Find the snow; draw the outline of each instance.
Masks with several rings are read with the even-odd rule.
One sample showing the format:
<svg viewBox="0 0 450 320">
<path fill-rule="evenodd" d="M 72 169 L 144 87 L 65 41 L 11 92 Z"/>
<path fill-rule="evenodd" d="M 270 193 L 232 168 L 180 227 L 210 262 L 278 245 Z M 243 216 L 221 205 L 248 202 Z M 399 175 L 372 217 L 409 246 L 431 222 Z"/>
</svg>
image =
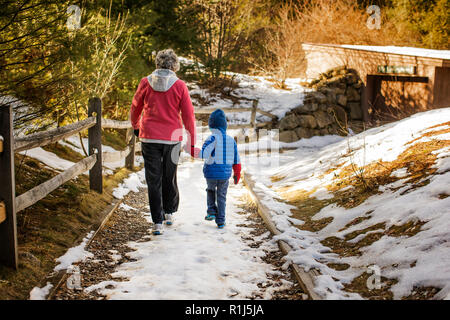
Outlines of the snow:
<svg viewBox="0 0 450 320">
<path fill-rule="evenodd" d="M 300 85 L 301 79 L 287 79 L 286 82 L 287 89 L 274 88 L 274 82 L 268 78 L 259 76 L 252 76 L 236 73 L 232 73 L 228 72 L 227 74 L 232 75 L 238 86 L 230 91 L 231 96 L 238 99 L 239 103 L 233 103 L 231 98 L 222 97 L 215 93 L 209 92 L 209 90 L 199 88 L 197 84 L 188 84 L 190 88 L 190 94 L 194 105 L 198 108 L 251 108 L 254 100 L 258 100 L 258 109 L 269 112 L 281 118 L 290 110 L 302 104 L 304 95 L 307 89 Z M 233 123 L 250 123 L 251 112 L 240 112 L 238 113 L 227 113 L 227 119 Z M 261 122 L 270 121 L 269 117 L 257 113 L 256 121 Z M 207 101 L 205 105 L 201 105 L 196 95 L 199 95 L 202 99 Z"/>
<path fill-rule="evenodd" d="M 247 193 L 242 185 L 230 185 L 227 200 L 227 224 L 224 230 L 218 229 L 214 222 L 205 221 L 206 207 L 206 183 L 202 175 L 202 161 L 190 162 L 186 161 L 179 165 L 178 176 L 180 195 L 180 207 L 174 218 L 174 226 L 166 227 L 162 236 L 152 237 L 150 241 L 127 243 L 134 251 L 127 255 L 135 261 L 120 264 L 112 275 L 113 280 L 100 283 L 84 289 L 88 292 L 95 290 L 106 295 L 109 299 L 246 299 L 256 293 L 265 294 L 264 298 L 269 300 L 274 290 L 263 291 L 257 284 L 270 282 L 267 274 L 278 274 L 272 267 L 261 260 L 265 251 L 277 251 L 276 242 L 264 240 L 269 236 L 268 232 L 258 237 L 250 236 L 251 229 L 242 225 L 246 220 L 248 213 L 239 213 L 239 198 Z M 260 248 L 250 248 L 240 237 L 252 238 L 265 241 Z M 290 287 L 291 283 L 284 282 L 280 288 Z M 127 278 L 127 281 L 118 280 L 114 282 L 114 278 Z M 137 175 L 143 184 L 144 175 Z"/>
<path fill-rule="evenodd" d="M 55 260 L 60 263 L 54 268 L 54 271 L 58 271 L 65 270 L 74 263 L 78 262 L 83 261 L 88 258 L 93 256 L 91 252 L 86 251 L 85 248 L 87 244 L 93 235 L 95 231 L 92 231 L 87 234 L 87 236 L 83 239 L 81 244 L 75 247 L 68 249 L 66 253 L 62 256 Z"/>
<path fill-rule="evenodd" d="M 130 210 L 136 211 L 137 209 L 123 203 L 121 203 L 119 207 L 119 208 L 124 210 L 127 211 L 132 211 Z"/>
<path fill-rule="evenodd" d="M 413 56 L 430 58 L 443 59 L 450 60 L 450 50 L 437 50 L 420 48 L 412 47 L 386 46 L 375 46 L 353 45 L 341 45 L 341 47 L 345 48 L 363 50 L 378 52 L 395 54 L 408 55 Z"/>
<path fill-rule="evenodd" d="M 123 199 L 130 191 L 135 192 L 139 192 L 139 188 L 142 188 L 147 187 L 145 183 L 145 174 L 144 170 L 142 170 L 136 173 L 131 173 L 128 178 L 127 178 L 114 189 L 112 195 L 117 199 Z"/>
<path fill-rule="evenodd" d="M 29 300 L 45 300 L 50 291 L 53 287 L 53 285 L 49 282 L 47 282 L 46 286 L 45 286 L 42 288 L 36 287 L 31 290 Z"/>
<path fill-rule="evenodd" d="M 435 165 L 436 173 L 429 178 L 429 183 L 419 188 L 411 188 L 406 167 L 395 171 L 391 175 L 402 179 L 380 188 L 381 193 L 371 196 L 359 206 L 349 209 L 332 204 L 325 207 L 312 218 L 316 220 L 332 217 L 334 219 L 326 227 L 315 233 L 295 228 L 290 221 L 291 215 L 288 205 L 279 201 L 280 197 L 273 189 L 283 187 L 292 190 L 315 191 L 312 195 L 320 199 L 331 198 L 324 187 L 332 182 L 334 175 L 339 173 L 341 169 L 352 162 L 362 166 L 378 160 L 393 161 L 408 147 L 416 143 L 433 139 L 450 140 L 449 134 L 441 134 L 414 140 L 426 132 L 442 130 L 442 126 L 432 129 L 430 127 L 446 122 L 450 117 L 450 107 L 421 113 L 400 121 L 382 126 L 328 145 L 323 144 L 316 147 L 302 147 L 279 155 L 281 165 L 277 167 L 243 166 L 258 181 L 256 190 L 262 197 L 262 201 L 273 210 L 273 219 L 281 233 L 276 239 L 283 239 L 295 249 L 285 258 L 308 269 L 317 268 L 322 274 L 316 284 L 316 291 L 328 299 L 360 299 L 360 295 L 348 293 L 342 290 L 343 285 L 368 270 L 368 266 L 375 265 L 380 267 L 382 277 L 398 279 L 397 283 L 391 287 L 395 299 L 399 299 L 410 294 L 415 286 L 433 286 L 442 289 L 436 297 L 445 298 L 450 294 L 450 221 L 447 217 L 450 213 L 450 197 L 438 198 L 442 194 L 448 194 L 450 177 L 450 147 L 444 148 L 433 152 L 438 157 Z M 343 239 L 346 234 L 385 222 L 385 228 L 371 231 L 349 241 L 355 243 L 367 235 L 385 231 L 391 227 L 403 225 L 411 221 L 416 222 L 420 221 L 425 222 L 419 232 L 409 237 L 403 236 L 399 237 L 384 235 L 372 244 L 361 249 L 362 255 L 355 257 L 339 257 L 319 242 L 325 238 L 333 236 Z M 348 263 L 351 267 L 346 270 L 337 271 L 328 267 L 326 263 Z M 344 229 L 346 225 L 357 217 L 368 217 L 364 221 Z M 274 183 L 267 178 L 273 175 L 285 177 Z M 336 168 L 332 173 L 324 174 L 329 168 Z M 326 140 L 326 136 L 316 138 Z"/>
<path fill-rule="evenodd" d="M 20 154 L 33 158 L 43 163 L 49 167 L 58 170 L 65 171 L 76 163 L 61 158 L 51 152 L 46 151 L 39 147 L 20 152 Z"/>
</svg>

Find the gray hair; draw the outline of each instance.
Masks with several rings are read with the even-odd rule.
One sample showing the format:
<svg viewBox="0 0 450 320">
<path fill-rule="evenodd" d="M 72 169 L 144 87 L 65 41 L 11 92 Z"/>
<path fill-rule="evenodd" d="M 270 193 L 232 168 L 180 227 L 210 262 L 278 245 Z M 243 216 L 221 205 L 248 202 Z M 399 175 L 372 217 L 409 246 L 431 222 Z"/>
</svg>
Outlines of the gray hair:
<svg viewBox="0 0 450 320">
<path fill-rule="evenodd" d="M 159 69 L 167 69 L 171 70 L 175 72 L 179 70 L 180 66 L 178 58 L 174 51 L 171 49 L 164 49 L 166 50 L 159 51 L 156 56 L 156 68 Z"/>
</svg>

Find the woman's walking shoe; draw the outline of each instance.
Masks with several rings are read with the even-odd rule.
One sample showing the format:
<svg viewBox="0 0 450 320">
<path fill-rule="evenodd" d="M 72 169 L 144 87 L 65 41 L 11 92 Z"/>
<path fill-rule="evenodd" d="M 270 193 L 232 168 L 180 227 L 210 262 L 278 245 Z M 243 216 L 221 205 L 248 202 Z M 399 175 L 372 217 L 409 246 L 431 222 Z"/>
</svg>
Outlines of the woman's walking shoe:
<svg viewBox="0 0 450 320">
<path fill-rule="evenodd" d="M 166 225 L 172 225 L 173 223 L 173 214 L 165 214 L 165 221 Z"/>
<path fill-rule="evenodd" d="M 215 220 L 216 216 L 211 214 L 207 214 L 205 218 L 205 220 L 206 220 L 210 221 Z"/>
<path fill-rule="evenodd" d="M 160 223 L 156 224 L 154 224 L 153 227 L 153 235 L 162 235 L 163 231 L 163 225 Z"/>
</svg>

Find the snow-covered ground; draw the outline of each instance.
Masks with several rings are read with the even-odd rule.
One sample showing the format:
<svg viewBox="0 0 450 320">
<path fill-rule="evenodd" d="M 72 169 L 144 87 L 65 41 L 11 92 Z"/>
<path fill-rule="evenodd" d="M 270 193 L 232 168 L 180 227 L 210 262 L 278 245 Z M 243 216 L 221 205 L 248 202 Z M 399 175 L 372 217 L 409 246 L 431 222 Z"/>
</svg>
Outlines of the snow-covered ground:
<svg viewBox="0 0 450 320">
<path fill-rule="evenodd" d="M 127 278 L 129 281 L 106 281 L 85 290 L 97 290 L 111 299 L 228 299 L 232 297 L 236 299 L 247 298 L 261 291 L 257 284 L 267 282 L 267 274 L 274 273 L 271 266 L 261 260 L 265 250 L 272 251 L 277 249 L 276 243 L 268 242 L 258 249 L 252 249 L 242 241 L 242 236 L 249 236 L 249 228 L 241 226 L 245 221 L 247 214 L 237 214 L 241 210 L 237 206 L 240 202 L 239 198 L 246 192 L 242 185 L 230 187 L 227 202 L 227 227 L 222 230 L 217 229 L 215 223 L 204 220 L 206 209 L 206 183 L 202 176 L 202 162 L 198 161 L 193 162 L 187 161 L 179 166 L 178 176 L 181 199 L 179 211 L 176 213 L 174 226 L 166 227 L 163 236 L 153 237 L 149 242 L 128 243 L 135 251 L 128 255 L 137 261 L 121 264 L 112 277 Z M 109 285 L 113 285 L 112 289 L 104 288 Z M 266 293 L 266 298 L 270 298 L 270 293 Z M 146 217 L 151 221 L 149 212 Z M 265 233 L 262 238 L 268 237 Z"/>
<path fill-rule="evenodd" d="M 149 242 L 131 242 L 127 245 L 136 250 L 128 255 L 136 261 L 121 264 L 112 276 L 129 280 L 107 281 L 85 288 L 88 292 L 94 290 L 106 295 L 108 299 L 243 299 L 262 293 L 265 299 L 270 299 L 273 290 L 261 289 L 258 284 L 269 283 L 268 274 L 277 274 L 273 267 L 262 260 L 264 253 L 279 250 L 275 241 L 266 241 L 258 248 L 251 248 L 242 238 L 249 238 L 251 229 L 244 226 L 248 213 L 242 213 L 242 209 L 238 208 L 241 196 L 248 191 L 241 185 L 230 185 L 227 200 L 227 224 L 224 230 L 218 229 L 214 222 L 204 220 L 206 209 L 206 184 L 202 172 L 203 161 L 191 162 L 186 155 L 178 170 L 178 177 L 181 201 L 173 226 L 166 226 L 162 236 L 149 236 Z M 68 268 L 70 264 L 91 258 L 84 245 L 91 235 L 89 233 L 81 245 L 68 250 L 64 256 L 58 259 L 59 265 Z M 145 182 L 143 171 L 137 173 L 133 173 L 116 189 L 118 198 L 129 192 L 138 192 Z M 48 293 L 49 287 L 33 289 L 31 298 L 44 298 Z M 252 237 L 254 241 L 263 240 L 270 236 L 268 232 L 256 239 Z M 291 283 L 285 282 L 278 290 L 289 287 Z M 151 222 L 150 213 L 146 212 L 146 217 Z M 134 211 L 135 209 L 123 206 L 123 208 Z M 142 188 L 139 192 L 147 192 Z"/>
<path fill-rule="evenodd" d="M 252 174 L 257 181 L 257 189 L 268 206 L 273 209 L 273 218 L 282 235 L 278 237 L 289 243 L 295 249 L 285 258 L 307 268 L 318 268 L 322 273 L 316 284 L 316 291 L 329 299 L 362 298 L 357 294 L 343 292 L 343 285 L 367 271 L 370 266 L 375 265 L 380 268 L 381 276 L 399 281 L 391 287 L 395 300 L 412 293 L 415 287 L 433 286 L 441 289 L 435 298 L 450 298 L 450 211 L 450 197 L 438 197 L 443 194 L 449 194 L 450 176 L 450 155 L 448 147 L 434 151 L 438 158 L 434 165 L 438 172 L 431 176 L 429 184 L 410 190 L 411 186 L 408 182 L 406 170 L 399 170 L 393 175 L 401 175 L 405 178 L 379 188 L 380 193 L 370 197 L 359 206 L 349 209 L 332 204 L 325 207 L 313 217 L 313 221 L 332 216 L 333 221 L 317 233 L 298 229 L 292 223 L 301 224 L 301 221 L 292 221 L 291 211 L 293 207 L 278 201 L 282 197 L 273 189 L 316 191 L 310 196 L 322 199 L 333 197 L 324 187 L 330 184 L 341 169 L 353 162 L 359 166 L 363 166 L 378 160 L 393 161 L 408 147 L 420 142 L 429 141 L 433 139 L 450 140 L 450 133 L 444 133 L 422 138 L 423 133 L 444 129 L 448 129 L 448 125 L 430 129 L 434 125 L 442 124 L 450 120 L 450 107 L 421 113 L 400 121 L 369 130 L 358 135 L 324 146 L 325 142 L 332 142 L 329 137 L 315 137 L 324 141 L 319 147 L 303 147 L 281 154 L 278 167 L 260 165 L 244 166 L 246 171 Z M 343 239 L 346 234 L 384 222 L 386 230 L 393 226 L 403 225 L 410 222 L 425 221 L 419 233 L 409 237 L 405 236 L 397 237 L 385 235 L 370 245 L 361 249 L 363 255 L 354 257 L 339 257 L 319 242 L 331 235 Z M 351 267 L 343 271 L 337 271 L 328 267 L 325 263 L 347 263 Z M 367 219 L 348 228 L 340 230 L 354 219 L 365 216 Z M 274 182 L 270 180 L 271 176 L 281 177 L 279 181 Z M 326 173 L 331 167 L 336 169 Z M 247 161 L 256 163 L 253 158 Z M 350 156 L 349 147 L 352 151 Z"/>
</svg>

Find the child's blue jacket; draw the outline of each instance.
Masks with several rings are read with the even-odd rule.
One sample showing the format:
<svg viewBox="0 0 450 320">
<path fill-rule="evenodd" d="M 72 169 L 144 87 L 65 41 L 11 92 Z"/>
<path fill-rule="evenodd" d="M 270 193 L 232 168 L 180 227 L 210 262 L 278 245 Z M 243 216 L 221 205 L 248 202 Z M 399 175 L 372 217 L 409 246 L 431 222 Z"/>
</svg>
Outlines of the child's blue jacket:
<svg viewBox="0 0 450 320">
<path fill-rule="evenodd" d="M 219 109 L 213 112 L 210 116 L 208 124 L 212 132 L 212 135 L 208 137 L 203 146 L 200 155 L 200 157 L 206 161 L 203 168 L 204 177 L 207 179 L 211 179 L 226 180 L 230 178 L 232 174 L 232 165 L 241 163 L 235 140 L 226 134 L 227 125 L 225 113 Z"/>
</svg>

